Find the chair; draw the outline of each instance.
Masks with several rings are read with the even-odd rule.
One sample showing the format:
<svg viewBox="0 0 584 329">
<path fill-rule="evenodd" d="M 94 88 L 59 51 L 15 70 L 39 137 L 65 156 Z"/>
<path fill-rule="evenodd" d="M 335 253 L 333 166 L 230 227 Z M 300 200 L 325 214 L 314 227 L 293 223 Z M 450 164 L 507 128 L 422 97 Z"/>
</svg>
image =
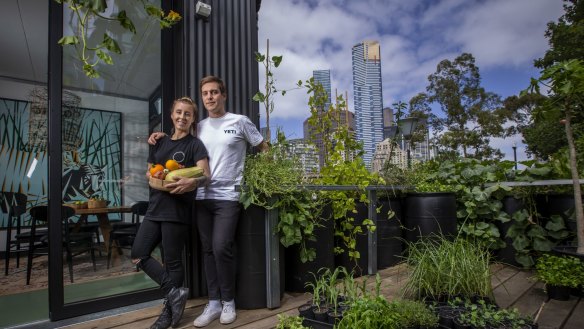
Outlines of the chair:
<svg viewBox="0 0 584 329">
<path fill-rule="evenodd" d="M 70 226 L 69 220 L 75 213 L 74 209 L 63 205 L 61 209 L 62 215 L 62 244 L 69 270 L 70 282 L 74 283 L 73 274 L 73 258 L 89 251 L 93 265 L 93 270 L 96 271 L 95 252 L 95 248 L 93 242 L 93 232 L 74 232 Z M 49 240 L 49 234 L 45 235 L 37 241 L 34 237 L 38 226 L 47 226 L 49 219 L 48 206 L 37 206 L 30 209 L 29 213 L 31 217 L 31 236 L 29 242 L 29 247 L 27 267 L 27 285 L 29 284 L 31 275 L 33 258 L 39 256 L 48 254 Z"/>
<path fill-rule="evenodd" d="M 116 248 L 131 249 L 142 219 L 141 216 L 145 216 L 149 203 L 148 201 L 138 201 L 131 206 L 131 212 L 132 214 L 130 223 L 117 223 L 112 225 L 112 229 L 109 236 L 109 244 L 107 260 L 107 267 L 109 270 L 112 251 L 114 248 L 113 242 L 116 241 Z"/>
<path fill-rule="evenodd" d="M 18 268 L 20 264 L 20 253 L 28 250 L 28 238 L 29 232 L 21 232 L 21 226 L 22 216 L 26 211 L 27 196 L 21 193 L 15 192 L 0 192 L 0 207 L 3 213 L 7 214 L 7 227 L 6 234 L 5 257 L 5 275 L 8 275 L 10 256 L 12 254 L 16 254 L 16 267 Z M 14 236 L 12 234 L 13 225 L 16 224 L 16 232 Z M 27 246 L 23 246 L 24 243 Z"/>
</svg>

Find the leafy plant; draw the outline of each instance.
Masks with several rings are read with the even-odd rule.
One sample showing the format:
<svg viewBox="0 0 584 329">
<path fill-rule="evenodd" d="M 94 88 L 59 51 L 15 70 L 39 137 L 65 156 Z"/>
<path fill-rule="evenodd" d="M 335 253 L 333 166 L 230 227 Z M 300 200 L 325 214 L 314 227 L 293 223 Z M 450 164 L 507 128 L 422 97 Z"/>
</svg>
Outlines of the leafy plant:
<svg viewBox="0 0 584 329">
<path fill-rule="evenodd" d="M 278 314 L 278 323 L 276 327 L 276 329 L 309 329 L 309 328 L 303 325 L 303 318 L 299 316 L 291 316 L 283 314 Z"/>
<path fill-rule="evenodd" d="M 94 45 L 90 44 L 89 37 L 97 21 L 117 21 L 122 28 L 136 34 L 136 28 L 130 17 L 127 16 L 126 10 L 122 10 L 107 17 L 105 15 L 108 9 L 107 0 L 55 0 L 56 2 L 67 5 L 69 9 L 73 12 L 74 26 L 76 29 L 72 35 L 63 36 L 58 42 L 62 46 L 69 45 L 73 46 L 77 49 L 78 55 L 78 59 L 83 63 L 83 70 L 86 75 L 91 78 L 98 78 L 100 75 L 96 68 L 98 64 L 103 63 L 113 65 L 112 53 L 121 54 L 122 52 L 120 47 L 114 36 L 104 33 L 101 43 Z M 159 22 L 160 28 L 168 28 L 179 22 L 182 18 L 178 13 L 171 10 L 166 14 L 160 7 L 154 5 L 146 0 L 138 0 L 142 5 L 147 15 Z"/>
<path fill-rule="evenodd" d="M 245 209 L 252 204 L 269 209 L 278 209 L 279 219 L 277 229 L 280 236 L 280 242 L 286 247 L 295 244 L 300 244 L 300 255 L 302 263 L 313 259 L 317 256 L 315 250 L 306 246 L 306 242 L 314 239 L 314 229 L 319 224 L 322 202 L 313 198 L 313 193 L 297 187 L 303 183 L 303 173 L 300 165 L 294 158 L 290 158 L 286 152 L 286 141 L 284 135 L 279 130 L 277 142 L 266 152 L 248 156 L 244 170 L 244 178 L 240 200 Z"/>
<path fill-rule="evenodd" d="M 584 263 L 579 258 L 571 256 L 556 256 L 548 254 L 544 254 L 537 260 L 536 267 L 536 277 L 543 282 L 550 285 L 559 286 L 565 286 L 575 288 L 584 283 Z"/>
<path fill-rule="evenodd" d="M 347 252 L 350 259 L 356 261 L 361 257 L 356 248 L 356 236 L 365 233 L 365 229 L 369 231 L 375 231 L 375 226 L 370 219 L 366 219 L 361 223 L 357 223 L 351 214 L 356 213 L 356 202 L 369 202 L 365 190 L 369 184 L 378 180 L 378 176 L 369 172 L 362 159 L 363 150 L 362 145 L 355 140 L 345 125 L 341 124 L 341 109 L 346 108 L 345 101 L 342 96 L 337 97 L 336 105 L 332 105 L 327 109 L 323 108 L 328 101 L 328 97 L 322 85 L 316 82 L 312 78 L 306 81 L 305 86 L 310 94 L 309 103 L 311 114 L 307 122 L 313 128 L 311 139 L 319 135 L 322 140 L 323 148 L 325 152 L 325 160 L 316 183 L 323 185 L 334 185 L 357 186 L 357 190 L 337 190 L 321 192 L 324 198 L 330 201 L 333 212 L 333 219 L 335 223 L 335 236 L 340 238 L 343 244 L 335 246 L 335 254 Z"/>
<path fill-rule="evenodd" d="M 271 136 L 270 123 L 270 115 L 274 109 L 274 105 L 273 96 L 280 92 L 283 97 L 288 90 L 279 90 L 276 86 L 273 72 L 273 68 L 278 68 L 283 60 L 283 56 L 280 55 L 269 57 L 269 38 L 267 42 L 265 55 L 258 52 L 255 53 L 256 62 L 260 63 L 264 66 L 265 72 L 265 79 L 264 92 L 258 91 L 251 100 L 263 103 L 266 115 L 266 124 L 267 136 Z M 302 81 L 298 81 L 297 85 L 295 89 L 302 87 Z"/>
<path fill-rule="evenodd" d="M 511 328 L 515 329 L 524 328 L 526 324 L 531 324 L 534 322 L 527 317 L 520 314 L 517 309 L 499 309 L 495 304 L 486 303 L 483 299 L 475 303 L 467 299 L 460 304 L 458 314 L 456 320 L 459 324 L 469 326 L 473 328 Z"/>
</svg>

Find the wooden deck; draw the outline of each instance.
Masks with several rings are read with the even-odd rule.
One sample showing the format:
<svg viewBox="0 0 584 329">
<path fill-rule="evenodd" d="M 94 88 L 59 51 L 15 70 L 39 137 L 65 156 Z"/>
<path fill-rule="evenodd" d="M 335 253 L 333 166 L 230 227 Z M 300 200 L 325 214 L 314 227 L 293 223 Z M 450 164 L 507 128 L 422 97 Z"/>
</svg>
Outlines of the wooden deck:
<svg viewBox="0 0 584 329">
<path fill-rule="evenodd" d="M 500 307 L 509 308 L 516 308 L 523 314 L 530 315 L 536 317 L 540 329 L 556 328 L 573 329 L 579 329 L 584 328 L 584 302 L 581 298 L 571 297 L 569 301 L 548 301 L 542 284 L 532 279 L 533 273 L 498 264 L 494 264 L 492 268 L 492 282 L 496 301 Z M 206 328 L 210 329 L 219 328 L 263 329 L 274 328 L 278 321 L 277 314 L 284 314 L 296 315 L 298 306 L 310 299 L 310 294 L 290 294 L 286 293 L 282 300 L 281 307 L 276 309 L 238 310 L 238 318 L 232 325 L 221 325 L 217 320 Z M 68 326 L 65 328 L 84 329 L 111 328 L 123 329 L 128 328 L 147 328 L 155 321 L 161 310 L 161 306 L 157 306 Z M 382 281 L 382 294 L 391 300 L 399 295 L 399 290 L 409 275 L 404 264 L 379 271 Z M 197 298 L 189 301 L 179 328 L 194 328 L 192 322 L 202 311 L 206 302 L 206 298 Z M 369 285 L 374 286 L 374 278 L 369 278 Z"/>
</svg>

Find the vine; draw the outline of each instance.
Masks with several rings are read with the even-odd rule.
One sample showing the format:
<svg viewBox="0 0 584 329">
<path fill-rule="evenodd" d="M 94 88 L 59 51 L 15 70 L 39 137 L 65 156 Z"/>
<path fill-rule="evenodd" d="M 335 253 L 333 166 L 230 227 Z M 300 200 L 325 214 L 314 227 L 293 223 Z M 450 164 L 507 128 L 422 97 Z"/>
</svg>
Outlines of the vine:
<svg viewBox="0 0 584 329">
<path fill-rule="evenodd" d="M 55 0 L 56 2 L 66 5 L 73 13 L 74 18 L 77 23 L 77 29 L 73 35 L 67 35 L 62 37 L 58 42 L 61 46 L 74 46 L 77 50 L 78 58 L 83 65 L 83 70 L 86 75 L 91 78 L 98 78 L 100 75 L 96 68 L 98 64 L 103 63 L 113 65 L 112 53 L 121 54 L 122 52 L 118 42 L 106 32 L 103 36 L 101 43 L 93 45 L 89 44 L 88 36 L 92 28 L 96 25 L 98 20 L 109 21 L 115 21 L 119 22 L 120 26 L 136 35 L 136 29 L 134 24 L 131 19 L 127 15 L 126 10 L 122 10 L 116 13 L 112 13 L 110 17 L 104 16 L 108 7 L 106 0 Z M 149 16 L 157 21 L 162 29 L 171 27 L 180 21 L 183 18 L 176 12 L 171 10 L 166 14 L 161 8 L 150 3 L 146 0 L 135 0 L 140 2 L 146 12 Z"/>
</svg>

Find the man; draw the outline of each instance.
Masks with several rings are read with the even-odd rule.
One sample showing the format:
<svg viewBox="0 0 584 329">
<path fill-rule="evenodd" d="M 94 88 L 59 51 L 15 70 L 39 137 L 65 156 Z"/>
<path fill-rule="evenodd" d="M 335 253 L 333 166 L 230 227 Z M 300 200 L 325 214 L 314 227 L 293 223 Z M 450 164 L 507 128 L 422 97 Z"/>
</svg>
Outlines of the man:
<svg viewBox="0 0 584 329">
<path fill-rule="evenodd" d="M 235 186 L 241 184 L 246 153 L 248 143 L 264 151 L 268 149 L 268 145 L 250 119 L 245 116 L 227 112 L 225 106 L 227 95 L 225 84 L 219 77 L 207 76 L 200 81 L 200 90 L 203 103 L 209 117 L 198 123 L 197 134 L 208 151 L 211 176 L 208 186 L 198 188 L 196 199 L 197 224 L 203 248 L 203 258 L 208 287 L 209 301 L 201 315 L 194 320 L 194 327 L 204 327 L 219 317 L 221 324 L 228 324 L 235 321 L 236 313 L 234 300 L 235 292 L 236 264 L 233 251 L 235 234 L 241 208 L 239 201 L 239 192 L 235 191 Z M 161 133 L 154 133 L 148 141 L 155 144 L 155 138 L 162 137 Z"/>
</svg>

